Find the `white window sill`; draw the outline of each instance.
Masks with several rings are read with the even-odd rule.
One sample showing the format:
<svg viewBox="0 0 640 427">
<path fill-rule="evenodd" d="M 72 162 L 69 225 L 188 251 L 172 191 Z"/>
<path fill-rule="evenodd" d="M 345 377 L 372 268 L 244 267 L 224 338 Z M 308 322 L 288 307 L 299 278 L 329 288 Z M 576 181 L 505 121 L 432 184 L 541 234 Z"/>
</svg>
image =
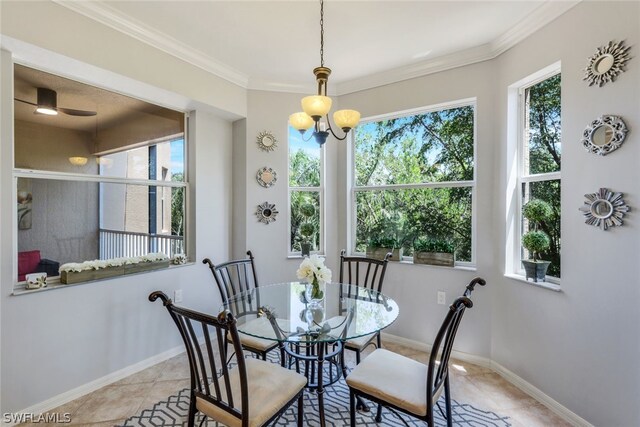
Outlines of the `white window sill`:
<svg viewBox="0 0 640 427">
<path fill-rule="evenodd" d="M 136 273 L 131 273 L 124 275 L 116 276 L 102 279 L 83 282 L 70 284 L 61 284 L 59 281 L 59 276 L 47 278 L 48 283 L 46 287 L 37 289 L 26 289 L 25 286 L 26 282 L 20 282 L 16 284 L 11 295 L 16 296 L 26 295 L 36 293 L 78 286 L 120 278 L 142 274 L 152 273 L 167 270 L 165 269 L 157 269 L 159 270 L 154 270 Z M 167 269 L 181 268 L 182 267 L 195 265 L 195 262 L 189 262 L 179 265 L 170 265 Z"/>
<path fill-rule="evenodd" d="M 297 253 L 292 253 L 287 255 L 287 259 L 303 259 L 303 257 L 300 253 L 296 254 Z M 326 255 L 324 253 L 314 252 L 309 255 L 317 255 L 322 257 L 326 257 Z"/>
<path fill-rule="evenodd" d="M 504 274 L 504 278 L 505 277 L 512 279 L 519 282 L 525 283 L 529 285 L 549 290 L 556 292 L 562 292 L 562 289 L 559 283 L 543 282 L 535 282 L 526 280 L 525 276 L 514 274 Z"/>
</svg>

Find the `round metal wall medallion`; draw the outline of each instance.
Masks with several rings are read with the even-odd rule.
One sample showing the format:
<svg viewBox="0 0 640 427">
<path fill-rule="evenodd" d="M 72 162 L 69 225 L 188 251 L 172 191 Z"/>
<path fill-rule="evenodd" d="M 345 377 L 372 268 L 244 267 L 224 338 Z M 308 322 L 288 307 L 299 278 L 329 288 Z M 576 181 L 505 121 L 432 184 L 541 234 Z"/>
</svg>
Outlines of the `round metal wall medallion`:
<svg viewBox="0 0 640 427">
<path fill-rule="evenodd" d="M 583 137 L 581 142 L 586 149 L 590 152 L 599 155 L 606 155 L 620 147 L 624 141 L 628 130 L 624 122 L 619 116 L 607 115 L 603 115 L 590 123 L 583 132 Z"/>
<path fill-rule="evenodd" d="M 276 217 L 279 212 L 276 210 L 275 205 L 268 202 L 265 202 L 257 206 L 256 214 L 258 221 L 268 225 L 272 222 L 276 221 Z"/>
<path fill-rule="evenodd" d="M 274 151 L 277 145 L 277 141 L 271 132 L 263 131 L 259 133 L 257 139 L 257 143 L 259 147 L 263 150 L 268 152 L 270 151 Z"/>
<path fill-rule="evenodd" d="M 623 193 L 615 193 L 606 188 L 600 188 L 598 192 L 584 195 L 586 199 L 583 206 L 579 209 L 583 214 L 585 218 L 585 223 L 606 230 L 610 227 L 622 225 L 625 213 L 629 211 L 629 207 L 625 203 L 623 197 Z"/>
<path fill-rule="evenodd" d="M 268 188 L 272 186 L 276 183 L 277 179 L 277 173 L 272 168 L 268 167 L 263 167 L 257 171 L 256 178 L 257 182 L 263 187 Z"/>
<path fill-rule="evenodd" d="M 585 75 L 583 79 L 589 82 L 589 86 L 596 84 L 600 87 L 609 82 L 614 82 L 616 78 L 620 73 L 625 71 L 624 67 L 626 63 L 630 58 L 628 54 L 630 47 L 624 47 L 624 41 L 617 43 L 610 41 L 608 45 L 599 47 L 594 55 L 589 58 L 589 62 L 585 70 Z"/>
</svg>

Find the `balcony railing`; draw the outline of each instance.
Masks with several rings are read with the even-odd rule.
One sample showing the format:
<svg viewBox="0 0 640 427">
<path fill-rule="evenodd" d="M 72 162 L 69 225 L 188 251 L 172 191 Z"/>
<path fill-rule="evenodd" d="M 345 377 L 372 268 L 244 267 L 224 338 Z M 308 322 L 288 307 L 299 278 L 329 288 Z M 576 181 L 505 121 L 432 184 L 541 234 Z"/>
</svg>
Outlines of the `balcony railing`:
<svg viewBox="0 0 640 427">
<path fill-rule="evenodd" d="M 183 236 L 141 233 L 102 229 L 99 230 L 100 259 L 107 259 L 125 257 L 133 257 L 160 252 L 165 254 L 169 257 L 173 257 L 175 254 L 184 253 L 184 241 Z"/>
</svg>

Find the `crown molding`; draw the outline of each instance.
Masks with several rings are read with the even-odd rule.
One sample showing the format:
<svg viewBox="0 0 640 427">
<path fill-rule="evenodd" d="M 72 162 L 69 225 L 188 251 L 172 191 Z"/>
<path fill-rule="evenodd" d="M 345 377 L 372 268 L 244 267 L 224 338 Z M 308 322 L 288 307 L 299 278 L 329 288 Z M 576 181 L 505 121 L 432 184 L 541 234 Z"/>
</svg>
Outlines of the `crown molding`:
<svg viewBox="0 0 640 427">
<path fill-rule="evenodd" d="M 523 19 L 492 41 L 486 44 L 370 75 L 334 84 L 334 94 L 338 96 L 386 85 L 492 59 L 498 56 L 557 18 L 581 2 L 583 0 L 574 0 L 560 1 L 548 0 Z M 52 0 L 56 3 L 154 47 L 217 76 L 246 89 L 294 93 L 310 93 L 310 86 L 297 84 L 287 84 L 257 79 L 250 79 L 248 75 L 234 69 L 181 42 L 122 13 L 101 1 L 86 1 L 82 2 L 61 0 Z"/>
<path fill-rule="evenodd" d="M 120 12 L 102 1 L 77 1 L 53 0 L 53 2 L 80 14 L 151 46 L 241 87 L 247 88 L 249 79 L 247 75 L 221 62 L 217 61 L 209 56 L 172 37 Z"/>
</svg>

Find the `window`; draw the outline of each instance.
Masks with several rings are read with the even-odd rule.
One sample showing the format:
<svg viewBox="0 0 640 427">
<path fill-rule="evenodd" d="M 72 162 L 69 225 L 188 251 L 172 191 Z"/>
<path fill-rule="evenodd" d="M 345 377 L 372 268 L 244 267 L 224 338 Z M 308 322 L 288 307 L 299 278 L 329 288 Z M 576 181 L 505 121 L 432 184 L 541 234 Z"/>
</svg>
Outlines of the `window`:
<svg viewBox="0 0 640 427">
<path fill-rule="evenodd" d="M 324 200 L 323 167 L 323 149 L 313 140 L 305 142 L 302 135 L 295 129 L 289 126 L 289 197 L 290 213 L 289 217 L 290 225 L 289 254 L 301 254 L 303 250 L 308 248 L 310 252 L 323 252 L 324 248 L 323 235 L 323 206 Z M 310 135 L 304 135 L 305 140 Z"/>
<path fill-rule="evenodd" d="M 353 141 L 352 231 L 352 252 L 363 253 L 367 246 L 383 239 L 403 249 L 405 260 L 410 260 L 415 241 L 424 240 L 453 245 L 457 264 L 474 263 L 473 222 L 475 183 L 474 137 L 475 133 L 475 102 L 467 100 L 452 104 L 436 106 L 408 114 L 399 114 L 364 122 L 355 129 Z"/>
<path fill-rule="evenodd" d="M 14 115 L 15 153 L 13 174 L 18 202 L 17 215 L 17 281 L 22 282 L 26 274 L 43 271 L 49 276 L 58 276 L 58 266 L 66 263 L 136 257 L 161 252 L 169 257 L 185 251 L 185 212 L 184 193 L 187 186 L 185 164 L 185 114 L 22 66 L 16 64 Z M 57 106 L 69 109 L 95 111 L 95 115 L 81 115 L 67 114 L 62 110 L 56 115 L 33 114 L 36 88 L 41 86 L 57 88 Z"/>
<path fill-rule="evenodd" d="M 541 231 L 548 236 L 549 246 L 539 254 L 539 258 L 552 262 L 547 269 L 547 276 L 561 278 L 561 261 L 560 257 L 561 235 L 561 147 L 561 75 L 557 67 L 552 71 L 520 87 L 519 91 L 521 132 L 518 147 L 519 174 L 517 186 L 518 196 L 518 210 L 517 217 L 519 225 L 516 235 L 517 241 L 515 247 L 520 249 L 520 259 L 528 259 L 533 257 L 522 245 L 524 236 L 531 231 Z M 550 207 L 547 218 L 536 223 L 529 221 L 523 214 L 523 207 L 533 200 L 541 200 Z M 515 273 L 524 275 L 520 262 L 514 262 Z"/>
</svg>

